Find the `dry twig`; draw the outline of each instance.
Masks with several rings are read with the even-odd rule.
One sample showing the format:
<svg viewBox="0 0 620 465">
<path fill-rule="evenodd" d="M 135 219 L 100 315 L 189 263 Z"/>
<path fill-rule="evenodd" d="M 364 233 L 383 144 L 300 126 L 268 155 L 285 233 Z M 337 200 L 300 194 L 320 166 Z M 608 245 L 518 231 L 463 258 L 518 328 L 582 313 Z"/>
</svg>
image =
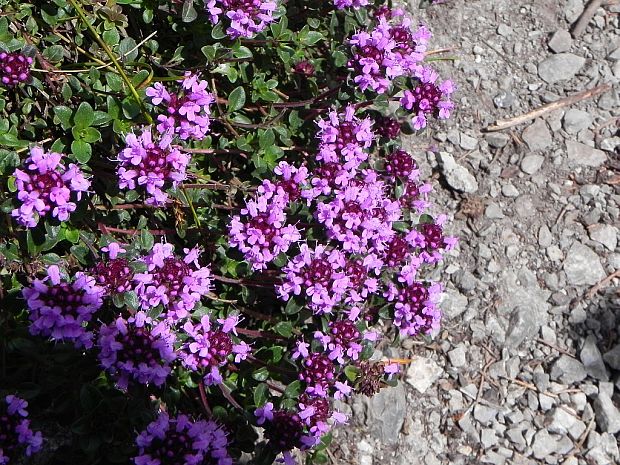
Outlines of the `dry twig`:
<svg viewBox="0 0 620 465">
<path fill-rule="evenodd" d="M 591 0 L 579 18 L 574 25 L 572 29 L 572 34 L 575 39 L 579 38 L 583 33 L 597 10 L 602 4 L 604 0 Z"/>
<path fill-rule="evenodd" d="M 614 278 L 619 277 L 620 277 L 620 270 L 616 270 L 616 271 L 600 281 L 591 288 L 587 293 L 587 298 L 591 298 L 603 287 L 610 283 Z"/>
<path fill-rule="evenodd" d="M 526 122 L 556 110 L 599 95 L 611 89 L 611 84 L 603 84 L 596 87 L 565 97 L 553 102 L 544 105 L 525 114 L 503 120 L 499 120 L 494 124 L 484 129 L 485 132 L 493 132 L 503 130 Z"/>
</svg>

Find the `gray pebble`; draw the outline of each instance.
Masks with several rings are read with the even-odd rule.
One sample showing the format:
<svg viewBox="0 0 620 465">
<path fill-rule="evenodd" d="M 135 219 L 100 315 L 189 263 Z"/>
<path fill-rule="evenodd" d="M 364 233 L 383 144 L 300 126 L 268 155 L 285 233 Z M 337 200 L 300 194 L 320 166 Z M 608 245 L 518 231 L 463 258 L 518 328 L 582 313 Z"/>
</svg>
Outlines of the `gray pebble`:
<svg viewBox="0 0 620 465">
<path fill-rule="evenodd" d="M 587 372 L 582 363 L 574 358 L 563 354 L 552 364 L 550 376 L 552 380 L 556 381 L 558 380 L 564 384 L 570 385 L 579 382 L 586 378 Z"/>
<path fill-rule="evenodd" d="M 579 242 L 575 242 L 568 252 L 563 264 L 563 268 L 566 274 L 568 282 L 576 286 L 585 285 L 592 286 L 605 277 L 605 272 L 596 253 L 586 246 Z"/>
<path fill-rule="evenodd" d="M 528 174 L 533 174 L 537 172 L 541 167 L 544 161 L 544 157 L 540 155 L 528 155 L 523 158 L 520 166 L 522 171 Z"/>
<path fill-rule="evenodd" d="M 595 336 L 591 335 L 586 338 L 586 339 L 580 353 L 580 359 L 590 376 L 598 380 L 607 381 L 609 378 L 602 356 L 596 344 L 597 340 Z"/>
<path fill-rule="evenodd" d="M 585 58 L 569 53 L 560 53 L 551 56 L 542 61 L 538 66 L 538 74 L 543 80 L 549 84 L 571 79 L 578 73 L 585 63 Z"/>
<path fill-rule="evenodd" d="M 582 110 L 576 109 L 569 109 L 565 114 L 563 120 L 563 126 L 564 130 L 570 134 L 576 134 L 584 129 L 589 128 L 592 123 L 593 119 L 589 113 Z"/>
<path fill-rule="evenodd" d="M 537 119 L 536 121 L 525 129 L 522 134 L 522 138 L 526 143 L 531 151 L 543 150 L 552 144 L 552 137 L 545 121 L 541 119 Z"/>
<path fill-rule="evenodd" d="M 611 251 L 614 251 L 617 245 L 618 229 L 614 226 L 603 224 L 598 224 L 588 227 L 588 232 L 591 239 L 602 244 Z"/>
<path fill-rule="evenodd" d="M 593 405 L 596 416 L 596 421 L 598 425 L 603 432 L 608 432 L 614 434 L 620 431 L 620 411 L 615 406 L 612 400 L 606 394 L 599 394 L 595 400 Z"/>
<path fill-rule="evenodd" d="M 572 38 L 569 32 L 565 30 L 557 30 L 550 39 L 548 43 L 549 48 L 554 52 L 557 53 L 567 52 L 571 48 L 572 44 Z"/>
</svg>

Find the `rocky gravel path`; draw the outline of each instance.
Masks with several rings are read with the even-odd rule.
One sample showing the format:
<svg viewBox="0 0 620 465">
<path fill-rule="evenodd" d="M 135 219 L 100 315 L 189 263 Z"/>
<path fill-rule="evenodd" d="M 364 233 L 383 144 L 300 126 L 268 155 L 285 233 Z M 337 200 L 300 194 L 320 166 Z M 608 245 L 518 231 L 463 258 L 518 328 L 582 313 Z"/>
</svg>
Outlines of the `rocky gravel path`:
<svg viewBox="0 0 620 465">
<path fill-rule="evenodd" d="M 450 233 L 460 236 L 460 244 L 438 274 L 446 283 L 443 329 L 433 341 L 404 340 L 398 350 L 388 349 L 376 356 L 412 358 L 397 389 L 385 389 L 372 399 L 358 397 L 348 406 L 353 416 L 350 427 L 338 431 L 331 451 L 333 462 L 364 465 L 511 464 L 607 465 L 620 463 L 620 247 L 620 1 L 603 1 L 579 39 L 569 33 L 585 8 L 583 0 L 450 0 L 421 11 L 412 0 L 413 13 L 433 30 L 435 47 L 451 47 L 457 60 L 436 63 L 443 76 L 455 79 L 459 83 L 457 115 L 438 132 L 406 141 L 427 176 L 433 176 L 439 210 L 454 213 Z M 611 90 L 501 132 L 485 133 L 484 129 L 499 119 L 525 114 L 545 104 L 607 82 Z M 436 152 L 420 150 L 420 146 L 438 147 Z"/>
</svg>

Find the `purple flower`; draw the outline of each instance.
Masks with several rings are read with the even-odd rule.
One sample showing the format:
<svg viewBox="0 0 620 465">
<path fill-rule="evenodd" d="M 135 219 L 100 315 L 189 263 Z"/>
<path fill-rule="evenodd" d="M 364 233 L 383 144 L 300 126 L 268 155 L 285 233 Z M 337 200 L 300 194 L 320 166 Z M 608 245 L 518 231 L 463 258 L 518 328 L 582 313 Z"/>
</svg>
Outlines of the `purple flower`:
<svg viewBox="0 0 620 465">
<path fill-rule="evenodd" d="M 204 380 L 206 385 L 220 384 L 223 380 L 219 370 L 228 364 L 231 358 L 238 362 L 246 358 L 250 351 L 250 347 L 244 342 L 235 343 L 230 333 L 235 331 L 235 327 L 225 324 L 231 319 L 223 320 L 221 328 L 211 322 L 208 316 L 203 316 L 198 325 L 188 321 L 183 325 L 182 332 L 185 340 L 177 352 L 183 366 L 190 370 L 206 373 Z"/>
<path fill-rule="evenodd" d="M 388 155 L 386 159 L 385 169 L 390 175 L 404 179 L 411 178 L 415 180 L 419 177 L 419 173 L 418 166 L 410 154 L 402 150 L 396 150 Z"/>
<path fill-rule="evenodd" d="M 326 334 L 319 331 L 315 332 L 315 339 L 319 340 L 322 345 L 324 350 L 328 351 L 328 358 L 336 361 L 341 364 L 345 364 L 345 357 L 351 360 L 357 360 L 363 348 L 362 343 L 362 334 L 353 322 L 348 320 L 343 320 L 339 321 L 331 321 L 327 324 L 329 329 Z"/>
<path fill-rule="evenodd" d="M 351 7 L 355 9 L 358 9 L 362 7 L 368 6 L 370 0 L 333 0 L 334 6 L 340 10 Z"/>
<path fill-rule="evenodd" d="M 138 186 L 143 186 L 149 195 L 146 203 L 160 206 L 165 204 L 169 197 L 163 190 L 169 187 L 176 188 L 179 183 L 186 179 L 186 169 L 190 160 L 188 156 L 170 145 L 173 137 L 171 133 L 156 135 L 154 140 L 151 127 L 144 127 L 140 136 L 131 133 L 126 136 L 126 148 L 122 150 L 118 157 L 119 165 L 117 172 L 120 181 L 118 186 L 122 189 L 134 189 Z"/>
<path fill-rule="evenodd" d="M 420 69 L 430 35 L 429 31 L 423 26 L 413 31 L 412 20 L 402 10 L 397 9 L 377 15 L 378 24 L 372 29 L 354 34 L 348 43 L 352 46 L 352 58 L 349 62 L 349 68 L 355 72 L 354 81 L 362 91 L 370 88 L 381 95 L 391 89 L 393 80 L 398 77 L 405 76 L 415 76 Z"/>
<path fill-rule="evenodd" d="M 80 272 L 76 273 L 73 280 L 69 282 L 61 279 L 59 268 L 54 264 L 48 268 L 48 278 L 34 280 L 32 287 L 23 289 L 22 294 L 26 301 L 30 313 L 29 317 L 31 322 L 30 331 L 33 335 L 40 335 L 56 341 L 71 341 L 78 348 L 88 348 L 92 347 L 93 332 L 87 330 L 86 326 L 92 319 L 94 315 L 102 306 L 103 289 L 97 285 L 92 277 Z"/>
<path fill-rule="evenodd" d="M 400 101 L 402 107 L 413 113 L 412 125 L 417 130 L 424 128 L 427 124 L 427 117 L 430 115 L 440 119 L 448 119 L 451 111 L 455 105 L 449 100 L 450 96 L 454 91 L 454 86 L 452 82 L 447 80 L 439 84 L 437 82 L 438 76 L 436 72 L 430 68 L 426 67 L 419 71 L 416 75 L 420 82 L 413 90 L 405 90 Z"/>
<path fill-rule="evenodd" d="M 337 240 L 342 244 L 343 250 L 357 253 L 367 251 L 371 246 L 387 241 L 394 233 L 392 227 L 394 222 L 398 221 L 402 214 L 399 202 L 387 196 L 384 183 L 378 179 L 375 172 L 367 169 L 361 182 L 350 182 L 349 185 L 335 192 L 332 199 L 318 204 L 315 215 L 317 220 L 325 227 L 328 238 Z"/>
<path fill-rule="evenodd" d="M 369 118 L 361 119 L 355 116 L 355 106 L 349 105 L 342 114 L 331 109 L 327 120 L 320 119 L 317 123 L 319 130 L 317 134 L 319 141 L 319 152 L 315 158 L 324 164 L 331 163 L 341 163 L 344 170 L 348 171 L 357 169 L 360 164 L 368 159 L 368 154 L 364 151 L 371 146 L 376 137 L 372 129 L 373 121 Z"/>
<path fill-rule="evenodd" d="M 327 397 L 327 393 L 330 386 L 335 381 L 335 367 L 333 361 L 327 356 L 321 353 L 312 353 L 302 360 L 302 369 L 299 374 L 299 379 L 307 384 L 306 392 L 311 395 L 318 397 Z"/>
<path fill-rule="evenodd" d="M 102 252 L 108 252 L 110 259 L 105 261 L 101 261 L 96 264 L 91 271 L 98 285 L 102 287 L 105 291 L 106 295 L 120 294 L 132 290 L 134 286 L 133 280 L 134 278 L 134 273 L 126 258 L 118 256 L 119 252 L 125 252 L 125 249 L 120 248 L 119 244 L 112 242 L 106 247 L 102 247 Z"/>
<path fill-rule="evenodd" d="M 210 17 L 212 24 L 218 24 L 225 16 L 230 22 L 226 30 L 228 37 L 234 39 L 241 37 L 250 38 L 261 32 L 271 23 L 275 21 L 273 14 L 278 5 L 276 1 L 254 0 L 205 0 L 205 5 Z"/>
<path fill-rule="evenodd" d="M 283 269 L 286 274 L 281 285 L 276 286 L 276 290 L 280 298 L 286 301 L 294 295 L 298 296 L 302 294 L 309 299 L 308 305 L 316 314 L 330 313 L 343 299 L 349 284 L 349 280 L 345 273 L 346 260 L 342 252 L 335 250 L 328 251 L 326 247 L 318 244 L 314 250 L 309 248 L 306 243 L 300 246 L 300 253 L 291 260 Z"/>
<path fill-rule="evenodd" d="M 221 465 L 232 465 L 233 461 L 228 451 L 228 443 L 227 434 L 221 426 L 210 420 L 193 420 L 186 415 L 180 414 L 176 417 L 171 417 L 165 412 L 161 412 L 156 420 L 150 423 L 135 439 L 140 453 L 133 460 L 136 465 L 162 465 L 171 463 L 185 465 L 200 465 L 206 463 Z"/>
<path fill-rule="evenodd" d="M 210 268 L 198 265 L 198 249 L 184 249 L 185 258 L 181 259 L 173 254 L 174 247 L 167 243 L 159 243 L 154 245 L 152 252 L 142 259 L 147 266 L 147 272 L 135 274 L 135 290 L 143 310 L 148 310 L 159 305 L 163 306 L 166 317 L 174 321 L 186 318 L 201 298 L 210 291 L 212 282 Z"/>
<path fill-rule="evenodd" d="M 246 202 L 246 207 L 237 215 L 232 218 L 229 227 L 229 244 L 241 251 L 254 270 L 262 270 L 281 253 L 288 251 L 291 245 L 301 239 L 300 233 L 296 226 L 286 224 L 287 217 L 285 210 L 288 205 L 290 193 L 282 192 L 283 187 L 269 183 L 263 183 L 263 192 L 259 192 L 258 196 Z"/>
<path fill-rule="evenodd" d="M 16 218 L 19 223 L 30 228 L 35 227 L 40 219 L 50 213 L 60 221 L 68 221 L 70 213 L 76 209 L 76 204 L 71 201 L 71 193 L 75 191 L 77 200 L 81 199 L 81 193 L 86 191 L 90 186 L 90 182 L 84 178 L 83 173 L 77 165 L 70 163 L 67 170 L 61 161 L 64 154 L 52 152 L 45 152 L 41 147 L 34 147 L 25 161 L 23 170 L 15 169 L 16 186 L 18 191 L 18 199 L 21 203 L 20 207 L 12 211 L 11 215 Z"/>
<path fill-rule="evenodd" d="M 158 116 L 157 130 L 161 133 L 165 133 L 169 131 L 178 135 L 180 139 L 185 140 L 191 139 L 196 140 L 203 140 L 209 132 L 210 126 L 211 105 L 215 102 L 215 95 L 207 91 L 208 84 L 206 80 L 200 80 L 199 76 L 188 71 L 183 79 L 179 80 L 180 90 L 176 93 L 172 92 L 160 82 L 146 89 L 146 95 L 151 98 L 152 105 L 164 107 L 166 114 Z"/>
<path fill-rule="evenodd" d="M 273 410 L 274 404 L 268 401 L 263 407 L 260 407 L 255 410 L 254 415 L 256 416 L 258 425 L 261 425 L 265 423 L 265 421 L 269 421 L 273 420 Z"/>
<path fill-rule="evenodd" d="M 427 287 L 424 283 L 408 280 L 405 276 L 406 286 L 398 286 L 393 283 L 389 283 L 388 288 L 384 295 L 388 301 L 395 303 L 394 308 L 394 323 L 399 329 L 402 336 L 414 336 L 420 334 L 430 334 L 436 331 L 439 327 L 441 317 L 441 313 L 436 303 L 441 292 L 441 285 L 435 284 Z"/>
<path fill-rule="evenodd" d="M 0 403 L 0 465 L 7 464 L 13 459 L 21 462 L 20 457 L 24 452 L 27 457 L 40 451 L 42 447 L 42 436 L 40 432 L 34 433 L 30 428 L 30 421 L 26 418 L 28 415 L 26 408 L 28 404 L 25 400 L 13 395 L 7 395 Z"/>
<path fill-rule="evenodd" d="M 26 82 L 30 80 L 30 68 L 33 62 L 32 57 L 27 57 L 18 52 L 8 53 L 4 52 L 0 52 L 0 82 L 6 86 L 14 86 L 22 82 Z"/>
<path fill-rule="evenodd" d="M 126 391 L 131 381 L 146 385 L 153 384 L 157 386 L 163 385 L 171 370 L 170 365 L 176 358 L 173 346 L 175 337 L 164 321 L 155 325 L 142 311 L 127 320 L 119 316 L 111 325 L 102 325 L 99 333 L 98 346 L 100 350 L 99 359 L 103 368 L 113 376 L 119 388 Z"/>
</svg>

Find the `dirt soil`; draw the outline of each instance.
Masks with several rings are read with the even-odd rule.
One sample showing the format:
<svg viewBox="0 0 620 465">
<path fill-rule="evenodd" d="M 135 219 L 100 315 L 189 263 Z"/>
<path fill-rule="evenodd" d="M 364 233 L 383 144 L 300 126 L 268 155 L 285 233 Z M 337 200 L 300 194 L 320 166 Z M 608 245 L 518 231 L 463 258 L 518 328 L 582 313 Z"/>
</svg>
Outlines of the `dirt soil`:
<svg viewBox="0 0 620 465">
<path fill-rule="evenodd" d="M 620 249 L 618 245 L 620 221 L 620 1 L 603 1 L 578 39 L 569 34 L 585 8 L 583 0 L 449 0 L 420 11 L 417 0 L 413 0 L 409 9 L 434 32 L 433 48 L 451 48 L 449 52 L 437 55 L 458 58 L 435 63 L 442 76 L 457 81 L 456 115 L 437 130 L 408 138 L 404 146 L 412 152 L 426 175 L 433 178 L 437 211 L 451 215 L 448 232 L 460 237 L 460 244 L 435 277 L 446 284 L 443 329 L 433 340 L 405 340 L 397 350 L 386 348 L 378 357 L 410 359 L 398 388 L 384 389 L 372 399 L 359 397 L 343 407 L 353 415 L 349 427 L 338 430 L 330 451 L 332 463 L 361 465 L 516 464 L 619 464 L 620 398 Z M 547 103 L 608 83 L 607 91 L 498 132 L 484 132 L 494 121 L 528 113 Z"/>
</svg>

